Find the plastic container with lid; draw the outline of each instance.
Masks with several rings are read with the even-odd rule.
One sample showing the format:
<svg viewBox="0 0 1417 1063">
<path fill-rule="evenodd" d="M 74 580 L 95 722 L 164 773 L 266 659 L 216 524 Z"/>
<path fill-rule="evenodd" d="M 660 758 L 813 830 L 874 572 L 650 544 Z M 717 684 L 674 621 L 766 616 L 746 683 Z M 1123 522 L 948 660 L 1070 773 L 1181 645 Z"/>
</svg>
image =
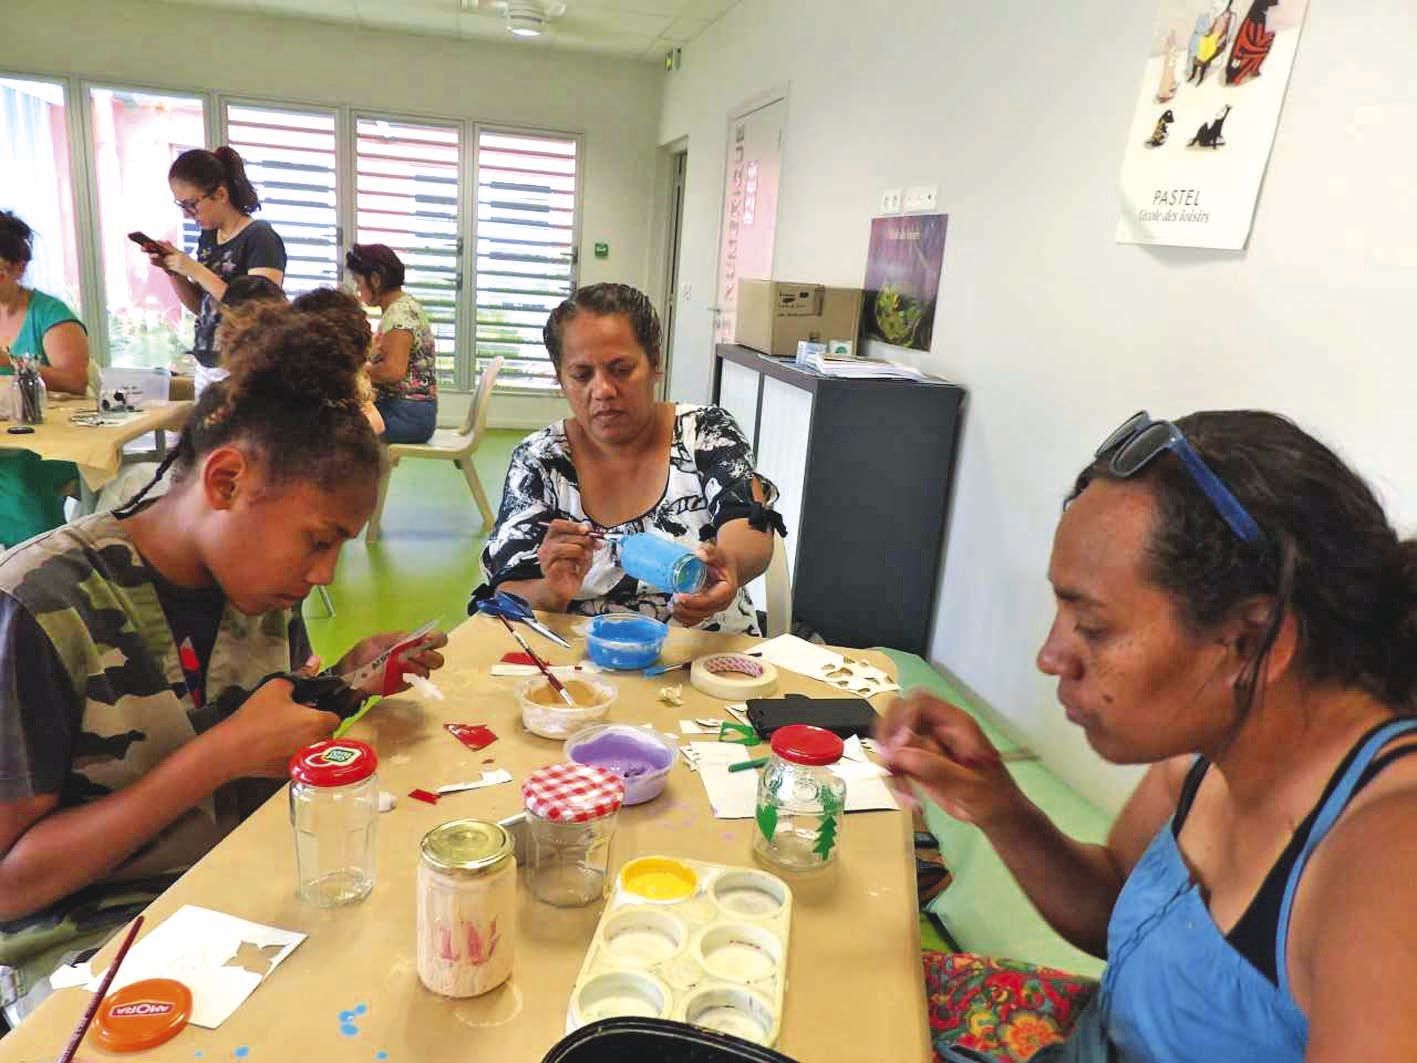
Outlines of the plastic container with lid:
<svg viewBox="0 0 1417 1063">
<path fill-rule="evenodd" d="M 291 822 L 295 837 L 298 893 L 302 900 L 323 908 L 357 902 L 367 896 L 374 884 L 374 836 L 377 817 L 377 755 L 368 744 L 348 739 L 332 739 L 313 744 L 296 755 L 290 763 L 291 784 L 289 794 Z"/>
<path fill-rule="evenodd" d="M 701 589 L 707 579 L 707 566 L 693 551 L 679 542 L 649 533 L 642 532 L 627 535 L 619 542 L 619 555 L 620 565 L 628 575 L 662 592 L 670 594 L 691 594 Z"/>
<path fill-rule="evenodd" d="M 633 613 L 618 612 L 598 615 L 590 619 L 586 627 L 586 651 L 591 661 L 602 667 L 620 670 L 634 670 L 649 667 L 658 659 L 668 634 L 668 626 L 655 618 Z"/>
<path fill-rule="evenodd" d="M 417 877 L 417 963 L 420 980 L 431 991 L 450 997 L 470 997 L 485 993 L 504 983 L 511 974 L 516 946 L 516 865 L 513 839 L 506 829 L 495 823 L 465 819 L 445 823 L 428 832 L 422 839 Z"/>
<path fill-rule="evenodd" d="M 618 692 L 616 686 L 607 680 L 588 675 L 566 678 L 561 681 L 577 702 L 577 708 L 568 707 L 541 674 L 527 678 L 518 688 L 517 693 L 523 725 L 530 732 L 544 738 L 563 739 L 585 727 L 606 718 Z"/>
<path fill-rule="evenodd" d="M 846 783 L 828 767 L 840 760 L 845 748 L 840 736 L 811 725 L 793 724 L 776 729 L 771 740 L 772 753 L 759 779 L 755 815 L 757 829 L 753 834 L 755 856 L 772 866 L 787 871 L 812 871 L 826 866 L 835 856 L 845 803 Z"/>
<path fill-rule="evenodd" d="M 529 862 L 526 876 L 528 888 L 539 900 L 561 907 L 580 907 L 601 899 L 605 894 L 611 842 L 626 786 L 620 776 L 603 767 L 563 762 L 536 770 L 523 781 L 522 790 L 527 816 Z"/>
</svg>

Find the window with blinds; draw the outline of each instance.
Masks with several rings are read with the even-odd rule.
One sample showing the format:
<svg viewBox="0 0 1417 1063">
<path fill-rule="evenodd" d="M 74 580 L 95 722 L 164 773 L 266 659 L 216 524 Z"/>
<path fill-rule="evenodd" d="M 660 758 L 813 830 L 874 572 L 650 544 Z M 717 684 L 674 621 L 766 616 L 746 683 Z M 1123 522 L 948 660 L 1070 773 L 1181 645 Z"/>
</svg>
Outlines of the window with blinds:
<svg viewBox="0 0 1417 1063">
<path fill-rule="evenodd" d="M 334 113 L 232 104 L 225 108 L 226 140 L 242 157 L 248 174 L 262 202 L 260 217 L 270 223 L 283 238 L 288 258 L 283 288 L 292 296 L 318 287 L 334 285 L 338 280 L 340 255 L 336 197 L 337 188 L 336 119 Z"/>
<path fill-rule="evenodd" d="M 475 373 L 479 374 L 486 361 L 501 355 L 505 361 L 498 380 L 498 387 L 554 389 L 558 386 L 542 338 L 542 330 L 549 312 L 573 291 L 576 281 L 575 222 L 578 143 L 576 139 L 479 129 L 477 140 L 475 319 Z"/>
<path fill-rule="evenodd" d="M 394 249 L 406 266 L 405 290 L 421 303 L 429 315 L 436 341 L 439 385 L 456 387 L 458 349 L 457 306 L 461 280 L 461 246 L 458 206 L 459 194 L 460 135 L 458 126 L 414 123 L 361 116 L 356 122 L 355 165 L 356 243 L 382 243 Z"/>
</svg>

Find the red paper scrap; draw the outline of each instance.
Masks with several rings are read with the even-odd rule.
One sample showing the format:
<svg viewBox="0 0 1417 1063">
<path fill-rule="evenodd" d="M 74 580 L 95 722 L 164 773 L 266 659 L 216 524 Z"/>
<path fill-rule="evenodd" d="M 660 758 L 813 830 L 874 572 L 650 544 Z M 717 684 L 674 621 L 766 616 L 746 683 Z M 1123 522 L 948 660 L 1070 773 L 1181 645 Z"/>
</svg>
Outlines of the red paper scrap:
<svg viewBox="0 0 1417 1063">
<path fill-rule="evenodd" d="M 444 726 L 449 732 L 471 750 L 480 751 L 497 740 L 497 736 L 486 725 L 471 725 L 455 723 L 449 723 Z"/>
<path fill-rule="evenodd" d="M 500 663 L 511 665 L 521 665 L 535 667 L 536 663 L 530 655 L 524 652 L 511 652 L 506 654 L 501 658 Z"/>
<path fill-rule="evenodd" d="M 409 791 L 408 797 L 433 805 L 438 803 L 439 796 L 435 793 L 420 788 Z"/>
</svg>

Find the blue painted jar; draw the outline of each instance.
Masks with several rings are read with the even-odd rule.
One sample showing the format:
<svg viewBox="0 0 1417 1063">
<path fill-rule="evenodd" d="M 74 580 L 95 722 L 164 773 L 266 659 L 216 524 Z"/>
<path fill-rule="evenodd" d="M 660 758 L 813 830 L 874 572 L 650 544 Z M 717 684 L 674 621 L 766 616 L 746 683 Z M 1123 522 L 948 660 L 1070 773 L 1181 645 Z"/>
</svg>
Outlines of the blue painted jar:
<svg viewBox="0 0 1417 1063">
<path fill-rule="evenodd" d="M 648 667 L 658 659 L 668 633 L 668 626 L 653 618 L 631 613 L 610 613 L 592 617 L 587 629 L 587 654 L 592 662 L 602 667 L 619 670 L 634 670 Z"/>
<path fill-rule="evenodd" d="M 673 540 L 643 532 L 626 535 L 619 544 L 620 563 L 625 572 L 636 579 L 666 593 L 675 594 L 692 594 L 701 589 L 707 579 L 707 566 L 692 550 Z"/>
</svg>

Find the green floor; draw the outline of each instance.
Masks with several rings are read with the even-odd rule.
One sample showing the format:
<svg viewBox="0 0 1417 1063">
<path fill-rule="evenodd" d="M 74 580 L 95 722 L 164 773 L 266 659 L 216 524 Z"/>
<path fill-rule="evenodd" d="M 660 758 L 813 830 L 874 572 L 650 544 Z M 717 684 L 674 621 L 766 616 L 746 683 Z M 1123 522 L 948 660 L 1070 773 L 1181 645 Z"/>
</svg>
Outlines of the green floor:
<svg viewBox="0 0 1417 1063">
<path fill-rule="evenodd" d="M 435 617 L 448 629 L 465 619 L 468 596 L 481 581 L 480 556 L 487 532 L 461 473 L 448 461 L 406 460 L 395 470 L 388 494 L 379 542 L 367 545 L 362 536 L 344 545 L 334 582 L 328 589 L 336 611 L 333 619 L 327 618 L 318 596 L 312 595 L 305 604 L 305 617 L 314 649 L 328 664 L 365 636 L 382 630 L 412 629 Z M 488 430 L 475 456 L 475 466 L 495 510 L 497 506 L 512 450 L 528 433 L 522 430 Z"/>
</svg>

